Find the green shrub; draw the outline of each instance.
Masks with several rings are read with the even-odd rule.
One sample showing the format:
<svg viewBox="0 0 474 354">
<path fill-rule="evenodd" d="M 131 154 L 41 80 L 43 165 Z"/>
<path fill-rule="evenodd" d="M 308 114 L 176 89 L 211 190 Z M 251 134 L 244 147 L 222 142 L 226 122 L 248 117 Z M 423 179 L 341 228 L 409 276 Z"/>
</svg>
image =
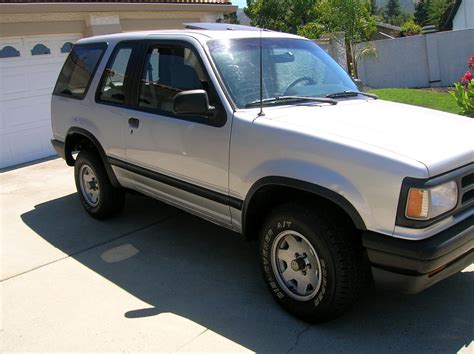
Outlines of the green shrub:
<svg viewBox="0 0 474 354">
<path fill-rule="evenodd" d="M 450 94 L 455 98 L 457 103 L 461 109 L 462 114 L 470 117 L 474 117 L 474 80 L 472 80 L 465 85 L 461 83 L 454 83 L 455 91 Z"/>
<path fill-rule="evenodd" d="M 411 20 L 409 21 L 404 23 L 401 27 L 401 28 L 403 35 L 407 36 L 411 36 L 420 34 L 422 30 L 422 27 L 414 22 L 415 21 Z"/>
<path fill-rule="evenodd" d="M 455 99 L 458 105 L 461 109 L 462 114 L 470 117 L 474 117 L 474 83 L 473 76 L 469 70 L 464 75 L 460 80 L 460 82 L 454 84 L 455 90 L 451 94 Z M 469 58 L 468 63 L 469 69 L 474 70 L 474 55 Z"/>
</svg>

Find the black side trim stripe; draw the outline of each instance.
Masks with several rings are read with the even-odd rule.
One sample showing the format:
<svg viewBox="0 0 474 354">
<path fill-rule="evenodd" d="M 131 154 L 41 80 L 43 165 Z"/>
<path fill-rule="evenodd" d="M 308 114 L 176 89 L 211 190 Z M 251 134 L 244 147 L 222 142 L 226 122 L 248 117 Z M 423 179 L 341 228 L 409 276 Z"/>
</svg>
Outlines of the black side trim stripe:
<svg viewBox="0 0 474 354">
<path fill-rule="evenodd" d="M 115 158 L 109 157 L 108 159 L 110 164 L 154 180 L 185 191 L 222 204 L 230 206 L 238 210 L 242 210 L 243 201 L 233 197 L 199 186 L 150 170 L 142 167 L 131 164 Z"/>
</svg>

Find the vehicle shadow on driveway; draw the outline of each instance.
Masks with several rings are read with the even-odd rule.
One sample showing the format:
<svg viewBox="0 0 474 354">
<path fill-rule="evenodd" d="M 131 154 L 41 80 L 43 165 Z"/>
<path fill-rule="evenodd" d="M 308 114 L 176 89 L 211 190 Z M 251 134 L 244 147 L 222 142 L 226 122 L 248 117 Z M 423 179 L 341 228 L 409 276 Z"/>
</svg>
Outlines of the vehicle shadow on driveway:
<svg viewBox="0 0 474 354">
<path fill-rule="evenodd" d="M 38 205 L 32 210 L 22 215 L 22 220 L 42 238 L 134 296 L 148 303 L 148 308 L 130 309 L 123 315 L 131 321 L 168 312 L 187 318 L 245 347 L 258 352 L 306 351 L 329 352 L 454 352 L 471 343 L 474 331 L 473 318 L 474 271 L 458 274 L 416 296 L 406 296 L 380 290 L 368 292 L 350 313 L 330 323 L 311 326 L 290 316 L 276 305 L 263 283 L 259 270 L 255 243 L 247 243 L 234 233 L 168 206 L 141 196 L 129 196 L 122 216 L 98 223 L 81 210 L 76 193 L 67 196 Z M 134 232 L 115 233 L 114 237 L 105 237 L 101 228 L 108 227 L 118 231 L 124 223 L 137 225 Z M 156 221 L 139 227 L 137 221 L 143 213 L 157 214 Z"/>
</svg>

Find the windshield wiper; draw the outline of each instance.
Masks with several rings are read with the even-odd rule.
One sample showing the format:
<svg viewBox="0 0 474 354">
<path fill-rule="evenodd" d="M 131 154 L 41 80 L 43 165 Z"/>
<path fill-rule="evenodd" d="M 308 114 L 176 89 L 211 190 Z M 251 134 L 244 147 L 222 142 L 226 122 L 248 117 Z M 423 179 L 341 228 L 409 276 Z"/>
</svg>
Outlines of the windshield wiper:
<svg viewBox="0 0 474 354">
<path fill-rule="evenodd" d="M 290 100 L 299 101 L 310 101 L 324 103 L 328 103 L 332 105 L 336 105 L 338 102 L 332 98 L 326 97 L 327 98 L 321 97 L 296 96 L 277 96 L 270 98 L 266 98 L 261 101 L 260 100 L 256 100 L 246 104 L 246 108 L 257 106 L 262 102 L 263 104 L 268 103 L 275 103 L 283 101 L 292 101 Z"/>
<path fill-rule="evenodd" d="M 354 97 L 360 95 L 368 97 L 375 99 L 379 99 L 377 95 L 363 92 L 346 90 L 346 91 L 339 92 L 326 95 L 327 98 L 335 98 Z"/>
</svg>

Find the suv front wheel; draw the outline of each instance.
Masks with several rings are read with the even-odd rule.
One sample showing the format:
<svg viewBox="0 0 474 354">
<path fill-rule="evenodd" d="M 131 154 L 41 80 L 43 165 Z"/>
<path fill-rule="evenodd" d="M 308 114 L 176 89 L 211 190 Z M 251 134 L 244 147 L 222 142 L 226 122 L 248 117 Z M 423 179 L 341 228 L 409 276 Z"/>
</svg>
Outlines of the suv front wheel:
<svg viewBox="0 0 474 354">
<path fill-rule="evenodd" d="M 74 166 L 75 180 L 76 187 L 82 204 L 86 211 L 93 217 L 99 219 L 104 219 L 114 215 L 122 210 L 125 200 L 125 194 L 124 190 L 114 187 L 111 183 L 101 160 L 98 155 L 88 150 L 84 150 L 79 153 Z"/>
<path fill-rule="evenodd" d="M 311 322 L 327 321 L 336 318 L 346 311 L 355 301 L 359 292 L 363 285 L 363 281 L 361 249 L 351 232 L 351 228 L 347 226 L 337 216 L 315 211 L 310 207 L 294 204 L 289 204 L 275 209 L 267 218 L 260 235 L 260 261 L 265 281 L 276 301 L 287 310 L 302 319 Z"/>
</svg>

